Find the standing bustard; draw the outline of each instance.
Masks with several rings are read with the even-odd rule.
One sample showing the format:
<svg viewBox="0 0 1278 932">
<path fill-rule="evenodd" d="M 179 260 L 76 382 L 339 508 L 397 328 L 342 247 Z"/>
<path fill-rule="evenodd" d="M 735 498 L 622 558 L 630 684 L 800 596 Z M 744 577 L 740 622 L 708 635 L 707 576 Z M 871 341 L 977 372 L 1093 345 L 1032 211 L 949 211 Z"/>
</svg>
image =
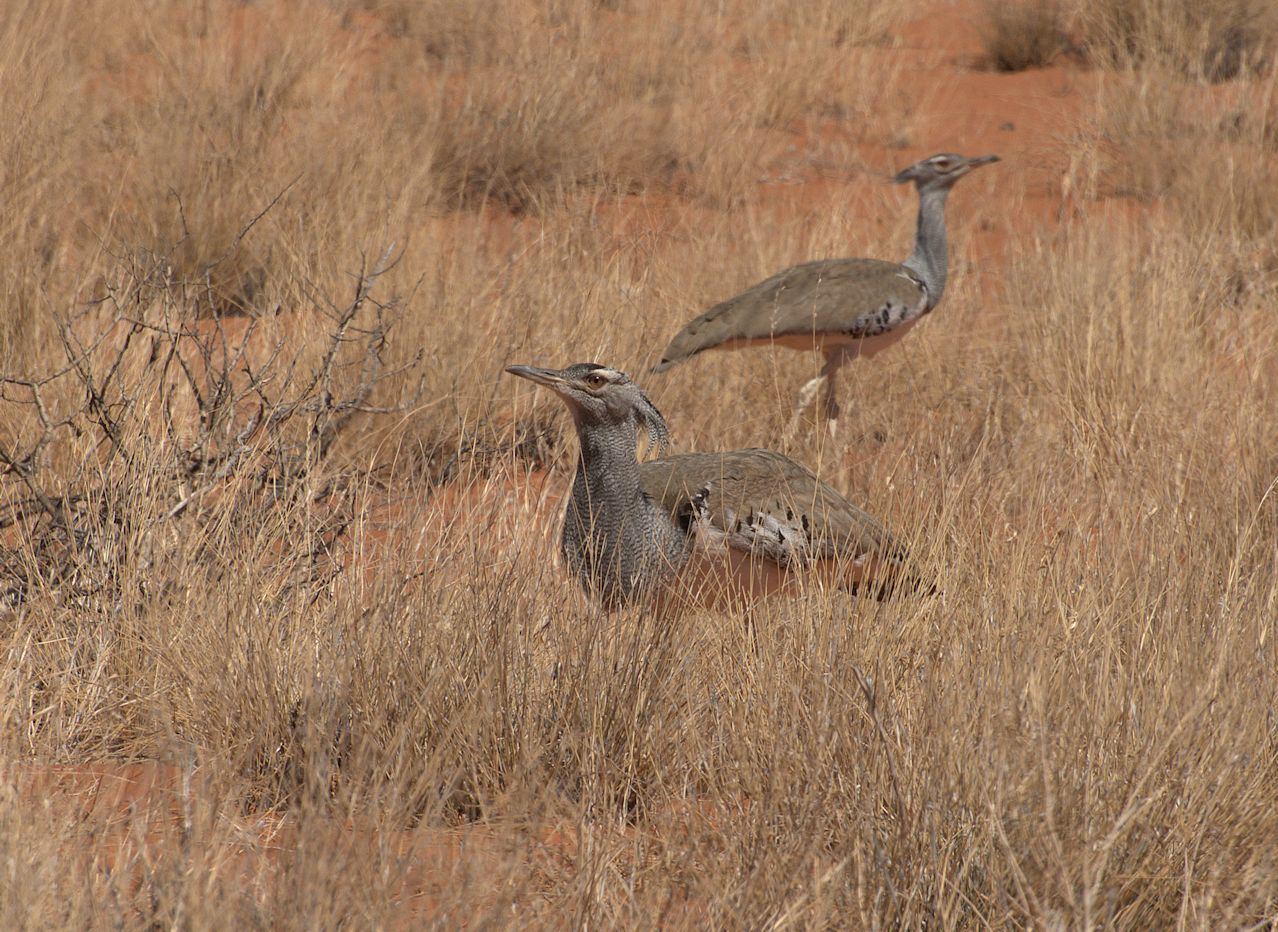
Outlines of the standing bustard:
<svg viewBox="0 0 1278 932">
<path fill-rule="evenodd" d="M 876 354 L 899 339 L 940 301 L 948 275 L 944 203 L 955 182 L 978 166 L 1000 160 L 996 155 L 970 158 L 946 152 L 918 162 L 896 175 L 895 183 L 914 182 L 919 195 L 918 221 L 914 250 L 902 264 L 873 259 L 855 258 L 818 260 L 791 267 L 714 306 L 686 325 L 671 341 L 653 372 L 660 372 L 708 349 L 774 344 L 802 350 L 816 349 L 824 354 L 825 362 L 820 374 L 805 385 L 785 436 L 793 436 L 802 413 L 825 384 L 825 411 L 831 433 L 835 433 L 839 410 L 835 385 L 836 370 L 854 358 Z"/>
<path fill-rule="evenodd" d="M 904 551 L 885 528 L 799 464 L 778 453 L 760 449 L 684 454 L 639 463 L 636 451 L 639 427 L 646 428 L 650 447 L 664 448 L 670 435 L 664 419 L 640 387 L 621 371 L 591 363 L 580 363 L 561 370 L 512 365 L 506 371 L 554 390 L 570 410 L 579 436 L 581 452 L 564 519 L 560 551 L 585 591 L 610 609 L 630 603 L 719 605 L 736 598 L 751 601 L 785 587 L 801 569 L 829 584 L 851 589 L 864 585 L 880 593 L 890 590 L 904 571 Z"/>
</svg>

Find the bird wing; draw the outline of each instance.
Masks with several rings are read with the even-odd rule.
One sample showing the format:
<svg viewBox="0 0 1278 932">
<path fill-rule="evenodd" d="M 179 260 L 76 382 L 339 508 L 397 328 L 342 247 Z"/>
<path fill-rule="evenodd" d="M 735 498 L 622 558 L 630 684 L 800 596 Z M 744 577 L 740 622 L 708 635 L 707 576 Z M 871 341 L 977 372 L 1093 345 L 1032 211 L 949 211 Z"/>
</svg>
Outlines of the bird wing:
<svg viewBox="0 0 1278 932">
<path fill-rule="evenodd" d="M 928 310 L 927 290 L 915 274 L 902 265 L 874 259 L 834 259 L 809 262 L 786 269 L 704 312 L 685 326 L 671 341 L 654 371 L 663 370 L 705 350 L 794 336 L 836 334 L 856 339 L 876 336 L 917 318 Z"/>
<path fill-rule="evenodd" d="M 899 566 L 905 559 L 904 549 L 882 525 L 799 464 L 778 453 L 757 448 L 723 453 L 687 454 L 641 463 L 641 488 L 655 502 L 659 503 L 703 548 L 726 547 L 773 561 L 784 568 L 802 568 L 819 559 L 859 560 L 873 556 Z"/>
</svg>

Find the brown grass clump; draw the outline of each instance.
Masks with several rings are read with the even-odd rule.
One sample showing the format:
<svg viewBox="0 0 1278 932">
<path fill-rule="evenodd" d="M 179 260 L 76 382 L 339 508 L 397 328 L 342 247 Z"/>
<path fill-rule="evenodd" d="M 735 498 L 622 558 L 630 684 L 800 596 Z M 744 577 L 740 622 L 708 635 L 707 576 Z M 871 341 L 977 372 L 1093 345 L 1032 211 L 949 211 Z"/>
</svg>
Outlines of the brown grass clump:
<svg viewBox="0 0 1278 932">
<path fill-rule="evenodd" d="M 1071 44 L 1068 33 L 1076 31 L 1080 40 L 1079 50 L 1099 66 L 1124 69 L 1155 67 L 1183 77 L 1216 83 L 1263 69 L 1273 61 L 1275 31 L 1278 27 L 1278 14 L 1270 0 L 1214 0 L 1187 4 L 1177 0 L 1085 0 L 1066 9 L 1056 0 L 1017 0 L 1003 3 L 989 2 L 984 5 L 981 28 L 987 63 L 998 70 L 1015 71 L 1046 65 Z"/>
<path fill-rule="evenodd" d="M 1014 72 L 1049 65 L 1067 46 L 1064 12 L 1060 4 L 1051 0 L 1016 0 L 1012 2 L 998 2 L 990 0 L 984 4 L 981 34 L 988 66 L 1000 71 Z"/>
<path fill-rule="evenodd" d="M 943 307 L 892 353 L 849 369 L 847 437 L 791 451 L 906 538 L 937 594 L 880 601 L 817 589 L 740 612 L 657 619 L 639 609 L 606 617 L 585 602 L 554 556 L 576 445 L 562 406 L 499 374 L 508 362 L 608 361 L 644 381 L 684 450 L 773 445 L 812 358 L 778 351 L 711 355 L 662 377 L 641 375 L 661 344 L 693 312 L 788 264 L 821 255 L 888 255 L 909 245 L 911 194 L 876 182 L 901 160 L 899 94 L 925 108 L 901 56 L 876 46 L 891 9 L 869 3 L 867 26 L 829 6 L 776 8 L 650 3 L 511 3 L 481 18 L 466 4 L 296 3 L 112 6 L 11 5 L 0 14 L 0 100 L 12 122 L 0 146 L 6 248 L 0 263 L 0 521 L 0 800 L 7 927 L 377 928 L 427 925 L 704 927 L 1265 927 L 1278 913 L 1275 621 L 1278 616 L 1278 373 L 1275 298 L 1272 76 L 1253 70 L 1218 88 L 1156 70 L 1105 69 L 1082 125 L 1066 128 L 1073 211 L 1058 226 L 1029 223 L 1031 192 L 1012 157 L 953 194 L 953 277 Z"/>
<path fill-rule="evenodd" d="M 1103 63 L 1125 67 L 1153 65 L 1168 68 L 1180 74 L 1213 82 L 1228 80 L 1272 62 L 1275 31 L 1278 26 L 1278 11 L 1269 0 L 1208 0 L 1186 4 L 1175 0 L 1089 0 L 1081 5 L 1081 16 L 1090 54 Z"/>
<path fill-rule="evenodd" d="M 1221 87 L 1204 87 L 1163 71 L 1110 74 L 1102 88 L 1079 160 L 1091 166 L 1093 184 L 1117 195 L 1155 202 L 1177 213 L 1188 228 L 1216 230 L 1229 244 L 1226 255 L 1264 254 L 1276 229 L 1272 206 L 1278 196 L 1278 175 L 1273 166 L 1276 71 L 1270 70 L 1248 82 Z"/>
</svg>

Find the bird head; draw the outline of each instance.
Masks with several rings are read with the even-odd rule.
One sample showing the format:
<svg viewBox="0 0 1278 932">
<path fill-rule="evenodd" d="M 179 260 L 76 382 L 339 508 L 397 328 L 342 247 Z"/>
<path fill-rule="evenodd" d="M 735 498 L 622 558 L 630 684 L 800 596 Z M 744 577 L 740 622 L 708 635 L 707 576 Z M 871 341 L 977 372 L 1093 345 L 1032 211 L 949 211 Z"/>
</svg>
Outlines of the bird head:
<svg viewBox="0 0 1278 932">
<path fill-rule="evenodd" d="M 663 452 L 669 441 L 669 430 L 663 417 L 641 388 L 621 371 L 594 363 L 579 363 L 559 370 L 523 365 L 508 366 L 505 371 L 551 389 L 565 402 L 578 426 L 613 426 L 631 424 L 644 427 L 648 434 L 650 452 L 654 446 Z"/>
<path fill-rule="evenodd" d="M 941 153 L 922 160 L 903 170 L 895 176 L 894 182 L 900 184 L 913 181 L 920 192 L 931 189 L 947 189 L 959 179 L 981 165 L 1001 161 L 998 155 L 990 155 L 975 157 L 967 157 L 952 153 Z"/>
</svg>

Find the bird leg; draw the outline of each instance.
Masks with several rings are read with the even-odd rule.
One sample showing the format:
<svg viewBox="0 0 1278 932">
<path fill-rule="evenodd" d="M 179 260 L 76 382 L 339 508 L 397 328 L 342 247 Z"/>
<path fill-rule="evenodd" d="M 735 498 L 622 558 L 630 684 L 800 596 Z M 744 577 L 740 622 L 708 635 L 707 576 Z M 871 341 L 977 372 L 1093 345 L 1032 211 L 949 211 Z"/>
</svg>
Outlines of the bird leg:
<svg viewBox="0 0 1278 932">
<path fill-rule="evenodd" d="M 827 421 L 827 426 L 832 440 L 837 438 L 838 421 L 840 410 L 836 395 L 836 372 L 827 363 L 828 374 L 826 378 L 826 392 L 824 402 L 824 408 Z"/>
<path fill-rule="evenodd" d="M 811 404 L 823 385 L 825 389 L 824 404 L 824 411 L 832 438 L 836 437 L 839 408 L 837 401 L 835 380 L 837 372 L 847 359 L 853 358 L 855 354 L 847 355 L 842 348 L 826 350 L 825 362 L 819 374 L 804 385 L 800 392 L 795 412 L 783 436 L 785 441 L 789 442 L 797 432 L 803 411 Z"/>
<path fill-rule="evenodd" d="M 800 391 L 797 404 L 793 415 L 783 435 L 784 441 L 788 443 L 797 433 L 803 413 L 812 403 L 822 387 L 829 379 L 825 367 L 822 372 L 804 385 Z"/>
</svg>

